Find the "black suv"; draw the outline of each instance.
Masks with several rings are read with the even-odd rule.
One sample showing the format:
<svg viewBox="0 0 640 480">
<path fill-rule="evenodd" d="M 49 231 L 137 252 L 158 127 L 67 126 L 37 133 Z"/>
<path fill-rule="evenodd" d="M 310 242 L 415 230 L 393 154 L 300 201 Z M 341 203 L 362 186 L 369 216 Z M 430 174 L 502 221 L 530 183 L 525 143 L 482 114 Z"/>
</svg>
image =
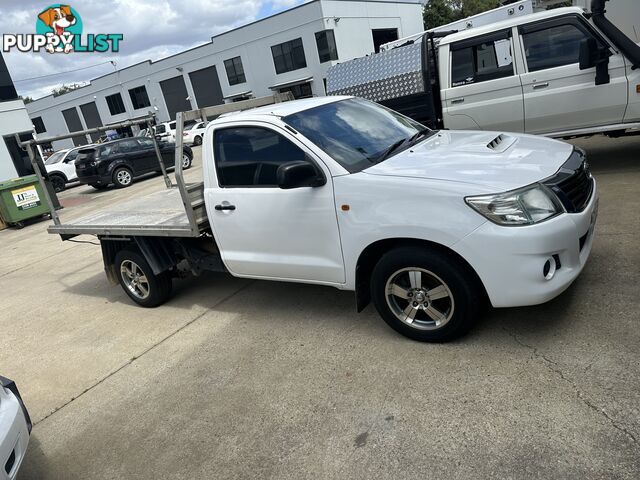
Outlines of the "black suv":
<svg viewBox="0 0 640 480">
<path fill-rule="evenodd" d="M 75 165 L 78 179 L 81 183 L 88 184 L 97 189 L 103 189 L 113 184 L 118 188 L 124 188 L 131 185 L 134 178 L 147 173 L 161 171 L 152 139 L 143 137 L 135 137 L 116 140 L 93 146 L 79 151 Z M 159 143 L 160 148 L 166 167 L 173 169 L 175 156 L 175 143 Z M 187 146 L 183 146 L 182 168 L 187 169 L 191 167 L 193 155 L 192 150 Z"/>
</svg>

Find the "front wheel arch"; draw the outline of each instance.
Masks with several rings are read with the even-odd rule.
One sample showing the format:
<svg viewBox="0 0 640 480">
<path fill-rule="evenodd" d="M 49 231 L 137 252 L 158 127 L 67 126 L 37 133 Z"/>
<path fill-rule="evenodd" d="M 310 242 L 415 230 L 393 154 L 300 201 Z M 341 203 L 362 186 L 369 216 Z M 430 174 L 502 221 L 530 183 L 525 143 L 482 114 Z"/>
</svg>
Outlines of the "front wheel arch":
<svg viewBox="0 0 640 480">
<path fill-rule="evenodd" d="M 423 248 L 440 253 L 441 255 L 448 256 L 453 259 L 464 267 L 480 293 L 485 304 L 489 304 L 489 297 L 483 283 L 474 268 L 461 256 L 456 252 L 449 248 L 441 244 L 427 240 L 407 238 L 391 238 L 377 241 L 367 246 L 361 253 L 356 264 L 355 281 L 355 290 L 357 311 L 360 312 L 371 302 L 371 276 L 375 266 L 382 256 L 393 249 L 405 247 L 418 247 Z"/>
</svg>

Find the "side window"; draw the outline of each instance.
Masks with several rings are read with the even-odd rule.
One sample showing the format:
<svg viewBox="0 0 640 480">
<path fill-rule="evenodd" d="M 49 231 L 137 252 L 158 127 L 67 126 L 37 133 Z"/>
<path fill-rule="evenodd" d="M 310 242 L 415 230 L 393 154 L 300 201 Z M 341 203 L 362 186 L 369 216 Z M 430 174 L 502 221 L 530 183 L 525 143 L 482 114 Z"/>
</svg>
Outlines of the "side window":
<svg viewBox="0 0 640 480">
<path fill-rule="evenodd" d="M 78 155 L 79 150 L 75 150 L 70 152 L 69 153 L 65 159 L 65 163 L 74 163 Z"/>
<path fill-rule="evenodd" d="M 514 74 L 513 62 L 510 39 L 504 33 L 490 38 L 481 38 L 469 40 L 452 45 L 452 87 L 483 82 L 510 76 Z"/>
<path fill-rule="evenodd" d="M 118 146 L 117 143 L 109 143 L 111 144 L 104 145 L 99 148 L 98 153 L 98 157 L 107 157 L 111 155 L 116 154 L 118 150 Z"/>
<path fill-rule="evenodd" d="M 277 187 L 276 173 L 279 166 L 288 162 L 306 160 L 305 153 L 291 142 L 281 135 L 269 129 L 256 127 L 240 127 L 216 130 L 214 138 L 214 149 L 218 179 L 220 187 Z"/>
<path fill-rule="evenodd" d="M 545 69 L 574 64 L 579 62 L 580 43 L 584 39 L 592 37 L 574 24 L 565 24 L 530 32 L 522 34 L 525 50 L 525 54 L 529 72 L 533 72 Z"/>
<path fill-rule="evenodd" d="M 163 124 L 161 124 L 156 126 L 156 134 L 162 134 L 166 132 L 166 126 Z"/>
<path fill-rule="evenodd" d="M 129 140 L 125 140 L 121 142 L 119 142 L 119 152 L 124 153 L 128 153 L 133 152 L 140 149 L 139 148 L 138 143 L 133 139 Z"/>
<path fill-rule="evenodd" d="M 147 148 L 154 148 L 154 143 L 152 139 L 146 138 L 138 138 L 137 140 L 141 147 L 146 149 Z"/>
</svg>

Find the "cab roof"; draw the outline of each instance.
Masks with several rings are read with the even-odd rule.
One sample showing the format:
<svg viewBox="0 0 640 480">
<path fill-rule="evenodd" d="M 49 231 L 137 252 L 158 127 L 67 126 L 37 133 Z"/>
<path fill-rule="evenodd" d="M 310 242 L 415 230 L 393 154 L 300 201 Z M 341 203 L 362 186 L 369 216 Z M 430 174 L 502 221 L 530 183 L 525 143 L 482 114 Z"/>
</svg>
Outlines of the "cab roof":
<svg viewBox="0 0 640 480">
<path fill-rule="evenodd" d="M 219 117 L 220 120 L 230 119 L 237 120 L 247 120 L 267 116 L 283 117 L 323 105 L 328 104 L 354 97 L 349 96 L 326 96 L 324 97 L 316 97 L 282 102 L 237 112 L 230 112 Z M 215 119 L 212 123 L 218 122 Z"/>
<path fill-rule="evenodd" d="M 509 28 L 538 21 L 557 17 L 569 14 L 583 15 L 584 11 L 581 7 L 565 7 L 516 17 L 510 19 L 478 27 L 465 30 L 446 36 L 440 40 L 440 45 L 451 44 L 463 40 Z"/>
</svg>

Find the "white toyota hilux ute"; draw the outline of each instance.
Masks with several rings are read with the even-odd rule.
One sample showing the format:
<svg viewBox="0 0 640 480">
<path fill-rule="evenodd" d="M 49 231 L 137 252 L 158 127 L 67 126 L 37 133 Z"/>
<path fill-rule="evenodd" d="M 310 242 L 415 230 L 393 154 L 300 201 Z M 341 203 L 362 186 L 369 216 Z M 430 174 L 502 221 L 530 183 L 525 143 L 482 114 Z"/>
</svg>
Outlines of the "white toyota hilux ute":
<svg viewBox="0 0 640 480">
<path fill-rule="evenodd" d="M 381 316 L 397 331 L 417 340 L 446 340 L 465 332 L 476 317 L 484 296 L 496 307 L 533 305 L 548 301 L 564 291 L 580 273 L 590 253 L 599 195 L 582 152 L 565 143 L 535 136 L 482 132 L 431 131 L 404 116 L 363 99 L 340 97 L 303 100 L 239 113 L 213 122 L 206 130 L 204 148 L 205 200 L 215 239 L 226 267 L 236 276 L 327 284 L 358 292 L 361 305 L 371 297 Z"/>
<path fill-rule="evenodd" d="M 384 320 L 400 333 L 420 341 L 446 341 L 467 332 L 488 300 L 495 307 L 535 305 L 552 299 L 566 289 L 583 269 L 591 250 L 599 196 L 583 152 L 563 142 L 535 136 L 495 132 L 431 130 L 405 116 L 367 100 L 345 96 L 307 99 L 267 105 L 259 98 L 234 108 L 251 108 L 257 101 L 262 107 L 221 115 L 207 126 L 203 136 L 203 184 L 186 184 L 176 168 L 178 187 L 127 202 L 70 223 L 51 226 L 48 231 L 68 238 L 85 233 L 99 237 L 108 278 L 119 282 L 129 297 L 144 307 L 158 306 L 169 298 L 172 279 L 183 269 L 197 274 L 204 270 L 224 271 L 238 277 L 318 284 L 355 291 L 359 311 L 372 301 Z M 217 116 L 230 106 L 210 107 Z M 201 114 L 192 110 L 187 117 Z"/>
</svg>

